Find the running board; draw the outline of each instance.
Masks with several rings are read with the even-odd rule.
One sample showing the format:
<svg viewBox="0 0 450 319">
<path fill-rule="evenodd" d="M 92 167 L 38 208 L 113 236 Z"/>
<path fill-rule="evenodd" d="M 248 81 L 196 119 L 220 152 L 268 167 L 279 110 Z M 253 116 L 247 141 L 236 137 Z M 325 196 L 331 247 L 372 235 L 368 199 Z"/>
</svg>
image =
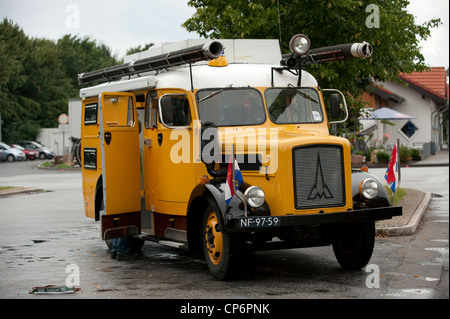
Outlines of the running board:
<svg viewBox="0 0 450 319">
<path fill-rule="evenodd" d="M 187 249 L 187 246 L 185 242 L 181 242 L 173 241 L 165 239 L 161 239 L 151 235 L 145 235 L 141 237 L 142 239 L 147 240 L 163 245 L 179 249 Z"/>
</svg>

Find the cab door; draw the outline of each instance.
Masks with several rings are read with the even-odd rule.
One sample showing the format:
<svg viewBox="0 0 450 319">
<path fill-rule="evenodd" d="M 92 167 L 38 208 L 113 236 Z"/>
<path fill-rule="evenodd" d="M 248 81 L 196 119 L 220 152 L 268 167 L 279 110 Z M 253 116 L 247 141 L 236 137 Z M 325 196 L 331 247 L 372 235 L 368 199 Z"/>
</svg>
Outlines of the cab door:
<svg viewBox="0 0 450 319">
<path fill-rule="evenodd" d="M 177 90 L 166 90 L 161 92 L 158 105 L 159 109 L 159 118 L 161 123 L 158 126 L 158 134 L 157 138 L 158 148 L 158 164 L 160 168 L 158 171 L 158 192 L 159 200 L 166 202 L 184 204 L 188 202 L 190 195 L 196 184 L 195 181 L 196 172 L 195 167 L 192 163 L 193 151 L 192 135 L 193 130 L 193 126 L 191 105 L 189 98 L 185 92 Z M 181 214 L 185 212 L 185 207 L 182 205 L 171 205 L 178 208 L 171 211 L 176 214 Z"/>
<path fill-rule="evenodd" d="M 100 133 L 102 161 L 103 198 L 104 206 L 103 215 L 109 216 L 110 215 L 140 212 L 141 167 L 139 141 L 139 129 L 135 95 L 126 93 L 109 93 L 103 92 L 99 97 Z"/>
</svg>

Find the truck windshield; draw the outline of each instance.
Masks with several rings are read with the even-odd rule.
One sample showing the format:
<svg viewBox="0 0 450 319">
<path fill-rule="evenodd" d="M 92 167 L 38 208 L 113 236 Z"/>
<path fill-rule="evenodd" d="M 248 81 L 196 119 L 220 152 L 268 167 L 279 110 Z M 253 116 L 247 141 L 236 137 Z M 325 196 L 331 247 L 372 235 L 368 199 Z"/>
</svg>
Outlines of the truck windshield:
<svg viewBox="0 0 450 319">
<path fill-rule="evenodd" d="M 273 88 L 265 90 L 265 94 L 269 116 L 272 122 L 278 124 L 289 124 L 312 123 L 318 123 L 323 121 L 323 116 L 317 91 L 311 88 Z"/>
<path fill-rule="evenodd" d="M 246 88 L 217 88 L 213 89 L 208 89 L 197 91 L 198 111 L 202 123 L 211 122 L 218 126 L 255 125 L 261 124 L 265 122 L 265 114 L 263 100 L 261 94 L 256 89 Z"/>
</svg>

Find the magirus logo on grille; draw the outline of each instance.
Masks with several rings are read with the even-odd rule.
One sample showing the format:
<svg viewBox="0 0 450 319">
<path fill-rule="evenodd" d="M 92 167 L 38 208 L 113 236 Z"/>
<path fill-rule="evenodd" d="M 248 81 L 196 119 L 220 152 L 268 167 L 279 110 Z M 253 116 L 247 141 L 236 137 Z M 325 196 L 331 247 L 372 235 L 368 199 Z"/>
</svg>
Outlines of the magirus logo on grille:
<svg viewBox="0 0 450 319">
<path fill-rule="evenodd" d="M 318 152 L 317 157 L 316 172 L 315 181 L 315 182 L 311 190 L 307 199 L 310 200 L 314 200 L 317 198 L 321 199 L 324 198 L 328 199 L 330 198 L 334 198 L 334 197 L 326 183 L 324 179 L 323 170 L 321 164 L 320 155 Z"/>
</svg>

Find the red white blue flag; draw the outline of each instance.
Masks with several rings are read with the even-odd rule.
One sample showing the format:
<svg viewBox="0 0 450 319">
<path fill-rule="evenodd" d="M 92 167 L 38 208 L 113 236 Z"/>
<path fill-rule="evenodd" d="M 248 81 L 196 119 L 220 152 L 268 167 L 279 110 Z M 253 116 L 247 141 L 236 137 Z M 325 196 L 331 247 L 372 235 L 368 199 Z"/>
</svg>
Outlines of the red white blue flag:
<svg viewBox="0 0 450 319">
<path fill-rule="evenodd" d="M 234 157 L 234 154 L 230 154 L 227 176 L 225 194 L 225 201 L 227 205 L 228 205 L 235 193 L 236 189 L 238 189 L 242 183 L 243 181 L 243 177 L 238 164 Z M 234 184 L 233 181 L 233 166 L 234 168 Z"/>
<path fill-rule="evenodd" d="M 387 182 L 387 184 L 391 189 L 394 193 L 396 189 L 396 174 L 398 171 L 398 167 L 399 163 L 398 162 L 397 145 L 394 145 L 389 165 L 385 174 L 385 178 Z"/>
</svg>

